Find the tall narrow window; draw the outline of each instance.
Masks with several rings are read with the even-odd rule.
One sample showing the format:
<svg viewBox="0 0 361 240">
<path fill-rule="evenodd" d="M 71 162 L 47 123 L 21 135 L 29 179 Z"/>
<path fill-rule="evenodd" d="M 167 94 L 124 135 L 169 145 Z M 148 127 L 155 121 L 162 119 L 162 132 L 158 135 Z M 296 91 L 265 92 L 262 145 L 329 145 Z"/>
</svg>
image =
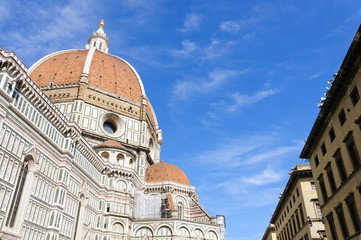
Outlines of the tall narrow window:
<svg viewBox="0 0 361 240">
<path fill-rule="evenodd" d="M 355 106 L 359 100 L 360 98 L 360 97 L 357 87 L 354 87 L 354 88 L 351 93 L 350 96 L 353 106 Z"/>
<path fill-rule="evenodd" d="M 354 169 L 358 168 L 361 164 L 360 160 L 360 156 L 359 155 L 354 141 L 352 137 L 346 142 L 349 155 L 353 165 Z"/>
<path fill-rule="evenodd" d="M 106 208 L 106 212 L 110 212 L 110 203 L 107 203 Z"/>
<path fill-rule="evenodd" d="M 292 220 L 293 230 L 296 235 L 297 231 L 294 215 L 293 214 L 291 218 L 292 218 Z"/>
<path fill-rule="evenodd" d="M 342 109 L 339 114 L 338 116 L 340 123 L 341 126 L 343 126 L 343 125 L 346 121 L 347 120 L 346 115 L 344 111 L 344 109 Z"/>
<path fill-rule="evenodd" d="M 23 165 L 22 163 L 21 169 L 17 183 L 15 190 L 14 196 L 10 207 L 9 214 L 7 219 L 6 226 L 13 227 L 14 225 L 15 220 L 17 212 L 18 206 L 20 202 L 21 197 L 27 174 L 28 174 L 28 161 L 24 161 Z"/>
<path fill-rule="evenodd" d="M 326 168 L 327 174 L 327 175 L 329 182 L 332 193 L 336 191 L 336 184 L 334 178 L 332 168 L 330 163 L 327 169 Z"/>
<path fill-rule="evenodd" d="M 316 207 L 318 218 L 322 219 L 320 218 L 322 218 L 322 213 L 321 208 L 319 204 L 320 203 L 316 203 Z"/>
<path fill-rule="evenodd" d="M 326 143 L 322 143 L 321 148 L 322 154 L 325 155 L 327 151 L 325 144 Z"/>
<path fill-rule="evenodd" d="M 97 219 L 97 225 L 96 225 L 98 229 L 100 226 L 100 216 L 98 216 Z"/>
<path fill-rule="evenodd" d="M 299 209 L 301 221 L 302 227 L 304 225 L 305 221 L 304 215 L 303 212 L 302 206 L 300 203 L 299 208 Z"/>
<path fill-rule="evenodd" d="M 308 235 L 307 232 L 304 236 L 304 240 L 308 240 L 309 238 L 308 239 Z"/>
<path fill-rule="evenodd" d="M 332 126 L 329 132 L 329 135 L 331 143 L 333 142 L 336 136 L 334 130 Z"/>
<path fill-rule="evenodd" d="M 314 158 L 315 166 L 317 167 L 319 164 L 319 160 L 317 154 Z"/>
<path fill-rule="evenodd" d="M 320 187 L 323 200 L 325 202 L 327 199 L 328 198 L 325 186 L 322 174 L 318 177 L 318 179 Z"/>
<path fill-rule="evenodd" d="M 288 224 L 286 224 L 287 236 L 288 239 L 292 239 L 291 238 L 289 230 Z"/>
<path fill-rule="evenodd" d="M 341 154 L 339 154 L 336 160 L 336 163 L 337 167 L 340 177 L 341 181 L 344 182 L 346 180 L 347 176 L 347 175 L 343 161 Z"/>
<path fill-rule="evenodd" d="M 338 240 L 336 233 L 336 229 L 335 228 L 333 216 L 332 212 L 328 215 L 326 216 L 327 220 L 330 230 L 332 238 L 332 240 Z"/>
<path fill-rule="evenodd" d="M 353 223 L 354 229 L 355 227 L 355 232 L 357 232 L 361 230 L 361 223 L 360 218 L 358 214 L 358 211 L 356 207 L 354 196 L 352 193 L 351 195 L 346 198 L 346 200 L 345 200 L 348 207 L 349 212 Z"/>
<path fill-rule="evenodd" d="M 104 224 L 104 229 L 107 229 L 108 227 L 108 222 L 109 222 L 108 218 L 106 218 Z"/>
<path fill-rule="evenodd" d="M 340 226 L 342 233 L 344 239 L 346 239 L 349 235 L 347 227 L 342 206 L 342 204 L 339 204 L 336 208 L 336 212 Z"/>
<path fill-rule="evenodd" d="M 6 90 L 8 86 L 9 79 L 6 75 L 5 80 L 3 87 L 3 90 Z"/>
<path fill-rule="evenodd" d="M 295 216 L 297 224 L 298 229 L 299 229 L 300 231 L 301 227 L 299 219 L 298 210 L 295 211 Z"/>
<path fill-rule="evenodd" d="M 178 203 L 177 210 L 178 214 L 178 218 L 183 219 L 184 218 L 183 205 L 180 203 Z"/>
</svg>

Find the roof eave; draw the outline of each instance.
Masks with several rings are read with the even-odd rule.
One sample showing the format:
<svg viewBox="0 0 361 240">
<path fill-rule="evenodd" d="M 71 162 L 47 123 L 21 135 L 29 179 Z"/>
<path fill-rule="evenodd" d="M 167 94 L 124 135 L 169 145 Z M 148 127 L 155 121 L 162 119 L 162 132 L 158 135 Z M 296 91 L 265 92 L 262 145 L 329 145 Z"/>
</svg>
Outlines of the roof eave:
<svg viewBox="0 0 361 240">
<path fill-rule="evenodd" d="M 358 68 L 358 63 L 360 62 L 360 58 L 355 53 L 361 49 L 361 24 L 356 33 L 343 61 L 331 88 L 328 93 L 327 97 L 318 115 L 310 133 L 306 142 L 303 148 L 299 157 L 303 159 L 309 159 L 311 156 L 312 149 L 320 136 L 319 134 L 323 132 L 324 125 L 329 115 L 337 106 L 344 94 L 345 88 L 353 79 L 353 74 L 356 68 Z"/>
</svg>

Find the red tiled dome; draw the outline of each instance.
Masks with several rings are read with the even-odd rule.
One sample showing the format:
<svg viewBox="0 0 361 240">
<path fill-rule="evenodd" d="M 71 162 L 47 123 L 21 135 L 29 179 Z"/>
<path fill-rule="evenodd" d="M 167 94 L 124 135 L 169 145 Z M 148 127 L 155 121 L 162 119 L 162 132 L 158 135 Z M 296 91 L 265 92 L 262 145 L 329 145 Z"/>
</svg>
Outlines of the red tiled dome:
<svg viewBox="0 0 361 240">
<path fill-rule="evenodd" d="M 117 141 L 113 140 L 109 140 L 107 141 L 106 141 L 96 146 L 95 148 L 106 147 L 112 147 L 121 148 L 125 148 L 122 144 Z"/>
<path fill-rule="evenodd" d="M 115 56 L 95 50 L 90 66 L 88 84 L 92 85 L 135 101 L 140 102 L 143 94 L 145 95 L 140 78 L 133 68 L 124 60 Z M 39 86 L 48 86 L 52 81 L 55 85 L 60 84 L 76 83 L 79 81 L 85 65 L 89 50 L 68 50 L 51 54 L 45 57 L 32 66 L 29 71 L 31 79 Z"/>
<path fill-rule="evenodd" d="M 188 179 L 185 173 L 178 167 L 172 164 L 166 163 L 162 161 L 159 163 L 154 164 L 147 168 L 146 175 L 146 182 L 157 182 L 170 181 L 181 184 L 190 186 L 189 180 Z"/>
</svg>

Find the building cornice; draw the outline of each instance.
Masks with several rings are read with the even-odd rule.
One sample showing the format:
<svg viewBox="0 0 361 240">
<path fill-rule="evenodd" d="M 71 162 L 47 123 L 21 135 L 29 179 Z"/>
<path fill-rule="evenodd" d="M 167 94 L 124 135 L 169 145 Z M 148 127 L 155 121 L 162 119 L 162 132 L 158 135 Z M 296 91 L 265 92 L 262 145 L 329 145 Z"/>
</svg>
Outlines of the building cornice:
<svg viewBox="0 0 361 240">
<path fill-rule="evenodd" d="M 345 57 L 337 74 L 332 84 L 331 89 L 327 92 L 327 96 L 323 104 L 301 153 L 300 158 L 306 159 L 310 158 L 314 148 L 327 126 L 327 122 L 330 120 L 330 116 L 335 112 L 340 102 L 345 94 L 347 90 L 347 86 L 351 83 L 356 73 L 360 70 L 361 54 L 361 25 L 360 25 Z"/>
<path fill-rule="evenodd" d="M 291 172 L 291 175 L 282 194 L 275 210 L 270 221 L 270 223 L 275 224 L 275 222 L 285 203 L 290 195 L 290 193 L 297 182 L 297 180 L 304 178 L 312 178 L 312 172 L 310 167 L 306 168 L 300 169 L 299 170 L 297 169 Z"/>
</svg>

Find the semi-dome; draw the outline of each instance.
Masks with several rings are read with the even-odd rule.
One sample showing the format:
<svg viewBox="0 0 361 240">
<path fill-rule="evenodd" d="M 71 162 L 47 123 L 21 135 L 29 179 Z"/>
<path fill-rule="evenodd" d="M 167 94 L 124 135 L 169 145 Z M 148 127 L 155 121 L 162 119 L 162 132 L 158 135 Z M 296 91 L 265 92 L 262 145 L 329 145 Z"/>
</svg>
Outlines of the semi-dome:
<svg viewBox="0 0 361 240">
<path fill-rule="evenodd" d="M 146 175 L 146 182 L 160 182 L 169 181 L 181 184 L 190 186 L 190 183 L 185 173 L 178 167 L 172 164 L 166 163 L 163 160 L 159 163 L 154 164 L 147 168 Z"/>
</svg>

